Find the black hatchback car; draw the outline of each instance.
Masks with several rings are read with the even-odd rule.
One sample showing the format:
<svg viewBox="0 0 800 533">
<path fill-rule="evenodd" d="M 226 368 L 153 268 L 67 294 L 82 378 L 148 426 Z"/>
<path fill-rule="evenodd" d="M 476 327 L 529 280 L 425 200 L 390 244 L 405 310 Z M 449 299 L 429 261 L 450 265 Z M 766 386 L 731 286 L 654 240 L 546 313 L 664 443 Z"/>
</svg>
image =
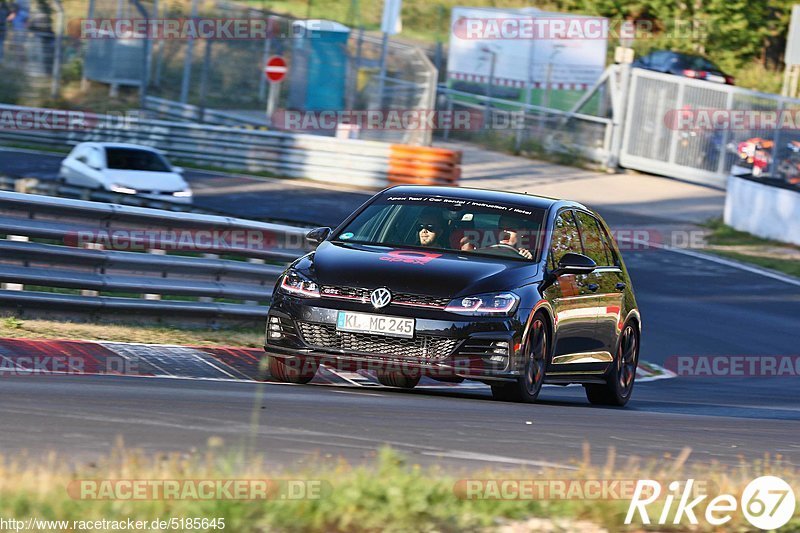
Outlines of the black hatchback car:
<svg viewBox="0 0 800 533">
<path fill-rule="evenodd" d="M 704 57 L 700 56 L 664 50 L 656 50 L 635 60 L 631 66 L 635 67 L 680 76 L 723 84 L 734 85 L 734 78 L 726 74 L 716 65 Z"/>
<path fill-rule="evenodd" d="M 372 369 L 384 385 L 412 388 L 424 374 L 440 381 L 478 380 L 490 385 L 495 399 L 534 402 L 544 384 L 583 384 L 590 403 L 622 406 L 630 399 L 637 369 L 641 330 L 641 320 L 628 272 L 609 229 L 599 216 L 579 203 L 521 194 L 473 189 L 423 186 L 398 186 L 378 193 L 335 229 L 319 228 L 311 231 L 306 238 L 319 244 L 316 250 L 294 261 L 278 279 L 268 315 L 265 346 L 273 379 L 295 383 L 308 383 L 321 363 L 347 370 Z"/>
</svg>

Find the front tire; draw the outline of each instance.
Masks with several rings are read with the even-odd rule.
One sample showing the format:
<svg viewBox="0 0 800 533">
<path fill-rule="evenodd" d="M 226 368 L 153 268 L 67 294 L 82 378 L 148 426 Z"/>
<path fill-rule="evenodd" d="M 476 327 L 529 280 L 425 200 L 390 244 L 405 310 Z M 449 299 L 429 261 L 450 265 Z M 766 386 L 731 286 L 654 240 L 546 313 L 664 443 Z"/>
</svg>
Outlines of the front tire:
<svg viewBox="0 0 800 533">
<path fill-rule="evenodd" d="M 638 364 L 639 348 L 639 338 L 635 327 L 630 323 L 625 326 L 620 337 L 617 356 L 613 367 L 608 377 L 607 383 L 602 385 L 592 384 L 583 385 L 590 404 L 610 406 L 625 406 L 632 394 Z"/>
<path fill-rule="evenodd" d="M 270 374 L 273 379 L 284 383 L 305 384 L 311 381 L 315 376 L 318 366 L 318 362 L 302 357 L 279 358 L 272 356 L 268 356 Z"/>
<path fill-rule="evenodd" d="M 530 333 L 523 352 L 525 356 L 525 364 L 523 375 L 515 382 L 492 385 L 492 394 L 495 400 L 528 403 L 532 403 L 536 401 L 543 385 L 549 350 L 549 339 L 543 316 L 538 314 L 533 320 Z"/>
</svg>

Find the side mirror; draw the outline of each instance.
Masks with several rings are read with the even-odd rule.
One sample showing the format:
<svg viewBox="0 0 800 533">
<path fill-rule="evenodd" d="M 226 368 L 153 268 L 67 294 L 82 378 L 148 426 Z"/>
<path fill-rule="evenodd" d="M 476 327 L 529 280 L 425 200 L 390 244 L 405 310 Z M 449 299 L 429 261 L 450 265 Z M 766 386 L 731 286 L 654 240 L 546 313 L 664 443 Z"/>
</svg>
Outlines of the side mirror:
<svg viewBox="0 0 800 533">
<path fill-rule="evenodd" d="M 595 270 L 597 266 L 595 262 L 590 258 L 582 254 L 567 252 L 560 260 L 556 269 L 548 272 L 544 278 L 542 286 L 540 290 L 544 290 L 554 283 L 559 276 L 570 274 L 588 274 Z"/>
<path fill-rule="evenodd" d="M 184 168 L 182 167 L 176 166 L 172 166 L 172 171 L 175 173 L 179 174 L 183 174 L 184 172 Z"/>
<path fill-rule="evenodd" d="M 321 227 L 310 230 L 306 235 L 306 240 L 313 244 L 318 244 L 324 241 L 331 235 L 332 229 L 328 227 Z"/>
<path fill-rule="evenodd" d="M 597 266 L 595 262 L 590 258 L 582 254 L 568 252 L 561 258 L 558 264 L 558 268 L 553 272 L 558 276 L 566 274 L 588 274 L 595 270 Z"/>
</svg>

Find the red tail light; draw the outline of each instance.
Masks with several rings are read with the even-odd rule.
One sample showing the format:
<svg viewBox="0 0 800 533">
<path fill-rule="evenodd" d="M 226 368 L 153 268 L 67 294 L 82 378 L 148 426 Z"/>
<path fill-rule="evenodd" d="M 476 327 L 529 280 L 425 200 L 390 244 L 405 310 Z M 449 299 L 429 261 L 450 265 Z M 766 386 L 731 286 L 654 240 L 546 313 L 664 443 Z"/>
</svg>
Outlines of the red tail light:
<svg viewBox="0 0 800 533">
<path fill-rule="evenodd" d="M 705 79 L 707 76 L 707 72 L 703 71 L 698 71 L 691 69 L 683 69 L 683 75 L 690 78 L 701 79 Z"/>
<path fill-rule="evenodd" d="M 768 155 L 761 151 L 757 151 L 754 155 L 753 159 L 753 163 L 754 167 L 757 167 L 761 169 L 765 169 L 769 164 L 769 159 Z"/>
<path fill-rule="evenodd" d="M 735 80 L 733 76 L 725 75 L 725 83 L 731 85 L 735 85 Z"/>
</svg>

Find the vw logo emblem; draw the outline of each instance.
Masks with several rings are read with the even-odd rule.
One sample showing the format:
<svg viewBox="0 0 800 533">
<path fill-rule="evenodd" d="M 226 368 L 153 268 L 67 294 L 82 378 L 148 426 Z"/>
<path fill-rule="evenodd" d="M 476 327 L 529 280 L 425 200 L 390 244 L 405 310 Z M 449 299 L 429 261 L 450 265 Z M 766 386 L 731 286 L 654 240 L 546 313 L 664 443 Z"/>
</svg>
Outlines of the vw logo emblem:
<svg viewBox="0 0 800 533">
<path fill-rule="evenodd" d="M 385 288 L 378 288 L 372 292 L 370 296 L 370 300 L 373 306 L 377 309 L 382 308 L 386 306 L 391 302 L 392 296 L 391 292 Z"/>
</svg>

